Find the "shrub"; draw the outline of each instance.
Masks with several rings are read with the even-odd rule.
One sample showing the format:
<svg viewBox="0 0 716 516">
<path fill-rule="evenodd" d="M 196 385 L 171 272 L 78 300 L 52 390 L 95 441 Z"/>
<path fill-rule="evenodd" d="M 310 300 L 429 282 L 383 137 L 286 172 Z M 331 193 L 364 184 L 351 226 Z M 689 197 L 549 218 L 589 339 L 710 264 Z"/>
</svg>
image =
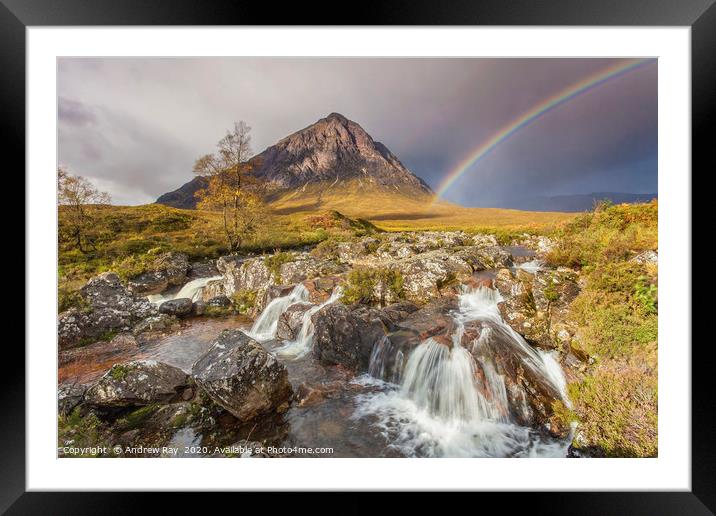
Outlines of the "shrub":
<svg viewBox="0 0 716 516">
<path fill-rule="evenodd" d="M 254 290 L 240 290 L 233 295 L 233 304 L 237 312 L 242 313 L 246 313 L 255 307 L 257 296 L 257 292 Z"/>
<path fill-rule="evenodd" d="M 377 303 L 384 305 L 389 294 L 392 299 L 400 299 L 404 298 L 404 293 L 403 289 L 404 279 L 400 271 L 382 268 L 375 269 L 363 268 L 351 270 L 348 276 L 341 299 L 343 303 L 348 304 L 358 303 L 369 304 Z"/>
<path fill-rule="evenodd" d="M 291 253 L 279 251 L 277 250 L 274 254 L 269 256 L 264 259 L 264 263 L 272 275 L 276 283 L 280 284 L 282 280 L 281 277 L 281 265 L 294 261 L 294 255 Z"/>
</svg>

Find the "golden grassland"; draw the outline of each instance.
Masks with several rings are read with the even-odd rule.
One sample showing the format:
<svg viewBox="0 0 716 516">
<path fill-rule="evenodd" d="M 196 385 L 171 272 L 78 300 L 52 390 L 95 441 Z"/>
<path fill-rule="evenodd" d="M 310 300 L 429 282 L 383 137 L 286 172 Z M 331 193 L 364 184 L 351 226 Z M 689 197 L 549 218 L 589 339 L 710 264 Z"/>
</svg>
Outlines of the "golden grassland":
<svg viewBox="0 0 716 516">
<path fill-rule="evenodd" d="M 243 243 L 242 249 L 247 252 L 266 252 L 316 244 L 326 239 L 345 236 L 346 229 L 319 222 L 328 213 L 338 212 L 350 218 L 367 220 L 381 231 L 460 230 L 471 232 L 491 232 L 502 238 L 518 232 L 549 233 L 561 223 L 573 218 L 575 214 L 531 212 L 488 208 L 466 208 L 442 202 L 431 205 L 429 196 L 411 197 L 389 193 L 382 190 L 356 187 L 329 191 L 325 189 L 302 191 L 275 199 L 269 204 L 268 217 L 259 231 Z M 136 206 L 90 206 L 94 248 L 84 253 L 61 239 L 59 245 L 59 272 L 61 289 L 75 290 L 92 275 L 112 269 L 125 278 L 141 273 L 156 254 L 166 251 L 184 252 L 193 260 L 217 257 L 227 252 L 222 233 L 220 213 L 210 211 L 178 209 L 156 204 Z M 59 208 L 59 223 L 61 236 L 64 224 L 64 207 Z"/>
</svg>

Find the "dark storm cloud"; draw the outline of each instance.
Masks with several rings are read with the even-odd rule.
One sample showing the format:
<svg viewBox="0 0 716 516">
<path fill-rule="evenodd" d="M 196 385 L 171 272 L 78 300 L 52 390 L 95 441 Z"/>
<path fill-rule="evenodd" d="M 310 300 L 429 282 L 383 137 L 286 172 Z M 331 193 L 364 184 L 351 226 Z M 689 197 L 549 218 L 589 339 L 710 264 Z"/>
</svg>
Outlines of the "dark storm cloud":
<svg viewBox="0 0 716 516">
<path fill-rule="evenodd" d="M 61 59 L 58 70 L 59 162 L 105 186 L 119 203 L 145 203 L 189 180 L 194 159 L 210 150 L 234 120 L 245 119 L 253 128 L 253 145 L 256 152 L 333 111 L 339 112 L 361 124 L 376 139 L 392 150 L 408 167 L 434 187 L 468 153 L 510 121 L 557 92 L 614 63 L 604 59 L 303 59 L 265 58 L 115 59 Z M 471 169 L 447 192 L 447 198 L 470 205 L 509 205 L 512 199 L 534 196 L 599 191 L 656 192 L 656 65 L 651 65 L 607 83 L 563 105 L 512 136 Z"/>
</svg>

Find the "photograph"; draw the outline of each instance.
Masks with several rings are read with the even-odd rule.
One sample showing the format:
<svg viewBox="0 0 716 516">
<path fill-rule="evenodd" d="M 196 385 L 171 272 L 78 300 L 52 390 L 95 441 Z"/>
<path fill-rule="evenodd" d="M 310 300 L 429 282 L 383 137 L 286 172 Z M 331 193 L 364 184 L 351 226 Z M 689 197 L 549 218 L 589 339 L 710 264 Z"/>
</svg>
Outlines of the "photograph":
<svg viewBox="0 0 716 516">
<path fill-rule="evenodd" d="M 56 57 L 57 176 L 49 163 L 44 182 L 57 181 L 57 342 L 57 402 L 57 458 L 659 458 L 658 410 L 659 288 L 659 59 L 655 57 L 453 57 L 79 56 Z"/>
</svg>

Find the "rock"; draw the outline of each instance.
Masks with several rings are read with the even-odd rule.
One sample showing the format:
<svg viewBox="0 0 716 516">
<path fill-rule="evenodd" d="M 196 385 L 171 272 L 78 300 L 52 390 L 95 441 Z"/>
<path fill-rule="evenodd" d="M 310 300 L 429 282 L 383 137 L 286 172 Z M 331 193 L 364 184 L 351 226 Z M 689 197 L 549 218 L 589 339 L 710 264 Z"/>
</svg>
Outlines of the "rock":
<svg viewBox="0 0 716 516">
<path fill-rule="evenodd" d="M 292 341 L 296 339 L 301 329 L 305 312 L 314 306 L 310 303 L 296 303 L 289 306 L 285 312 L 278 318 L 276 337 L 281 340 L 285 340 Z"/>
<path fill-rule="evenodd" d="M 507 269 L 500 269 L 493 281 L 504 301 L 499 304 L 500 312 L 505 322 L 532 344 L 547 349 L 554 349 L 560 344 L 567 344 L 574 335 L 575 328 L 568 320 L 568 306 L 579 293 L 577 274 L 569 269 L 549 270 L 541 270 L 533 274 L 519 269 L 514 273 Z"/>
<path fill-rule="evenodd" d="M 80 384 L 67 384 L 63 385 L 60 385 L 58 389 L 58 413 L 61 415 L 68 415 L 78 406 L 82 403 L 87 387 Z"/>
<path fill-rule="evenodd" d="M 133 328 L 132 332 L 135 336 L 148 331 L 165 331 L 173 329 L 179 326 L 179 320 L 174 316 L 162 313 L 158 314 L 158 315 L 149 317 L 141 321 Z"/>
<path fill-rule="evenodd" d="M 200 316 L 204 314 L 207 306 L 205 302 L 201 300 L 197 300 L 199 301 L 194 302 L 192 306 L 192 314 L 198 316 Z"/>
<path fill-rule="evenodd" d="M 413 312 L 395 325 L 398 330 L 412 333 L 418 341 L 422 341 L 428 338 L 443 334 L 444 335 L 451 334 L 455 328 L 455 323 L 453 317 L 448 313 L 458 307 L 455 299 L 451 298 L 432 302 L 420 309 Z"/>
<path fill-rule="evenodd" d="M 232 305 L 231 299 L 224 295 L 220 295 L 212 298 L 206 302 L 206 306 L 211 307 L 217 307 L 226 308 Z"/>
<path fill-rule="evenodd" d="M 216 260 L 211 260 L 203 262 L 196 262 L 191 264 L 187 275 L 190 280 L 201 278 L 207 278 L 217 276 L 219 275 L 219 271 L 216 265 Z"/>
<path fill-rule="evenodd" d="M 272 285 L 260 293 L 257 297 L 255 307 L 256 314 L 260 314 L 267 305 L 274 299 L 288 295 L 292 291 L 295 286 L 293 285 Z"/>
<path fill-rule="evenodd" d="M 166 301 L 160 305 L 159 310 L 160 313 L 181 317 L 189 315 L 192 311 L 193 303 L 190 298 L 178 298 Z"/>
<path fill-rule="evenodd" d="M 631 261 L 644 265 L 658 265 L 658 251 L 648 250 L 642 252 L 631 258 Z"/>
<path fill-rule="evenodd" d="M 333 303 L 316 312 L 311 318 L 315 329 L 313 341 L 313 356 L 323 364 L 331 365 L 338 364 L 357 371 L 364 371 L 368 369 L 371 353 L 375 343 L 383 338 L 386 333 L 386 328 L 381 319 L 381 311 L 363 306 L 351 309 L 340 303 Z"/>
<path fill-rule="evenodd" d="M 132 326 L 143 319 L 157 315 L 157 308 L 144 297 L 136 297 L 122 285 L 117 274 L 112 272 L 106 272 L 90 279 L 80 290 L 80 294 L 89 307 L 82 310 L 73 308 L 58 315 L 58 335 L 60 348 L 63 349 L 97 340 L 105 339 L 110 333 L 130 331 Z"/>
<path fill-rule="evenodd" d="M 264 258 L 247 258 L 236 256 L 225 256 L 217 259 L 217 268 L 224 277 L 223 282 L 223 294 L 227 296 L 232 296 L 236 293 L 242 290 L 263 290 L 274 284 L 275 284 L 273 276 L 265 263 Z"/>
<path fill-rule="evenodd" d="M 180 253 L 168 252 L 157 257 L 152 265 L 152 270 L 144 273 L 132 278 L 128 281 L 128 289 L 133 293 L 137 295 L 147 295 L 160 293 L 172 286 L 182 285 L 187 279 L 187 274 L 190 268 L 187 256 Z"/>
<path fill-rule="evenodd" d="M 225 296 L 225 288 L 223 279 L 219 279 L 210 281 L 202 288 L 201 293 L 201 300 L 206 302 L 216 297 L 221 296 Z"/>
<path fill-rule="evenodd" d="M 150 360 L 140 360 L 121 364 L 116 364 L 94 385 L 87 390 L 85 400 L 89 405 L 103 409 L 111 409 L 147 405 L 155 403 L 169 403 L 181 400 L 186 389 L 191 388 L 189 376 L 180 369 L 161 362 Z"/>
<path fill-rule="evenodd" d="M 293 284 L 301 282 L 315 277 L 333 275 L 345 272 L 346 268 L 330 260 L 316 258 L 307 253 L 296 253 L 290 262 L 282 264 L 280 270 L 280 279 L 282 283 Z"/>
<path fill-rule="evenodd" d="M 239 330 L 232 329 L 223 331 L 204 355 L 193 366 L 192 375 L 199 387 L 216 403 L 230 412 L 241 421 L 248 421 L 260 415 L 275 412 L 286 406 L 292 395 L 292 390 L 285 367 L 255 341 Z"/>
<path fill-rule="evenodd" d="M 476 360 L 478 377 L 484 378 L 494 372 L 500 376 L 504 382 L 510 412 L 520 424 L 531 426 L 545 426 L 553 436 L 565 437 L 570 429 L 550 425 L 553 414 L 552 405 L 554 401 L 562 399 L 560 393 L 541 372 L 540 368 L 530 364 L 541 364 L 541 358 L 533 351 L 516 342 L 503 325 L 487 321 L 472 321 L 465 324 L 465 330 L 460 344 L 470 351 Z"/>
</svg>

